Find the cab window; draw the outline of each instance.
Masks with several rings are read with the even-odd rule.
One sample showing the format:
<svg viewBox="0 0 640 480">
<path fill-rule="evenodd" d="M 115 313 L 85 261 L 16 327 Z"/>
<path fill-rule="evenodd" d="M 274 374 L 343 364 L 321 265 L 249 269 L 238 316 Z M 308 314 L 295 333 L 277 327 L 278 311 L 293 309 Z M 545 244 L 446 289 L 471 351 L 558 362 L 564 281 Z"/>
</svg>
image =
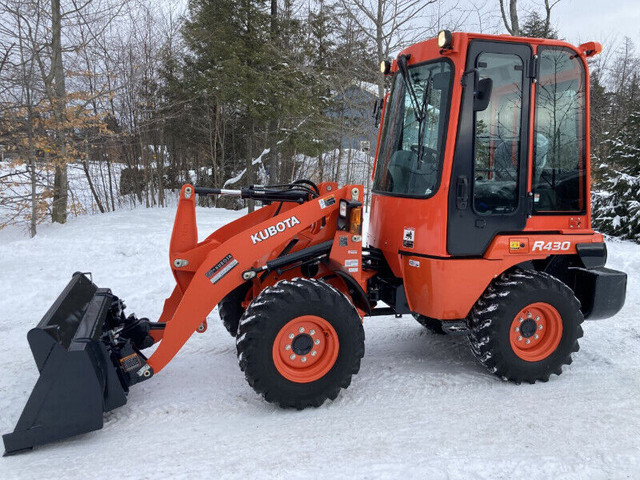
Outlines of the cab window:
<svg viewBox="0 0 640 480">
<path fill-rule="evenodd" d="M 385 111 L 385 116 L 379 146 L 373 188 L 374 192 L 426 198 L 434 194 L 440 180 L 446 133 L 451 86 L 452 69 L 449 61 L 439 60 L 409 67 L 409 79 L 405 80 L 400 72 L 395 74 L 392 90 Z"/>
<path fill-rule="evenodd" d="M 492 92 L 488 105 L 484 110 L 475 112 L 475 133 L 473 193 L 473 207 L 477 214 L 510 214 L 518 209 L 518 182 L 520 167 L 523 73 L 523 59 L 516 54 L 490 53 L 485 52 L 477 57 L 476 66 L 479 81 L 491 78 Z"/>
<path fill-rule="evenodd" d="M 558 47 L 539 47 L 539 72 L 536 90 L 533 176 L 532 180 L 534 200 L 534 211 L 540 213 L 579 212 L 585 210 L 585 186 L 586 176 L 585 153 L 585 71 L 581 59 L 570 49 Z"/>
</svg>

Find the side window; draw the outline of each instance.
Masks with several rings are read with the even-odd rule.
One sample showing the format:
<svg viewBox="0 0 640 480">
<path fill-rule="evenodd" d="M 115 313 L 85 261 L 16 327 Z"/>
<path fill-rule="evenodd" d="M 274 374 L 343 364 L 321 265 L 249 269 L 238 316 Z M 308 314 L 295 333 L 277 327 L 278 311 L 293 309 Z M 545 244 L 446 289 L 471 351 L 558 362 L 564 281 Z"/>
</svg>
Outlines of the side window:
<svg viewBox="0 0 640 480">
<path fill-rule="evenodd" d="M 520 163 L 523 77 L 524 69 L 523 60 L 517 54 L 485 53 L 478 55 L 476 62 L 479 81 L 489 77 L 492 81 L 492 92 L 487 108 L 475 113 L 473 200 L 474 210 L 479 214 L 506 214 L 514 212 L 518 207 L 518 178 Z"/>
<path fill-rule="evenodd" d="M 536 92 L 533 179 L 534 208 L 535 212 L 576 212 L 585 210 L 585 181 L 586 177 L 585 154 L 585 74 L 583 64 L 573 51 L 565 48 L 541 47 L 538 52 L 540 65 Z"/>
</svg>

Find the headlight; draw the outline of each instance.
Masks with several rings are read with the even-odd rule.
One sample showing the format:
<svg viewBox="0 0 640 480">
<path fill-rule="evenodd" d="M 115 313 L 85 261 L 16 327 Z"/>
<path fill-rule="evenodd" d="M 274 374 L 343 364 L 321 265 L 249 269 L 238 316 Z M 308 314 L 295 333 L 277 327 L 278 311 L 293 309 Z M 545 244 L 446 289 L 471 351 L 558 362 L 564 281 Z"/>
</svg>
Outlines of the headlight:
<svg viewBox="0 0 640 480">
<path fill-rule="evenodd" d="M 348 205 L 346 200 L 340 200 L 339 207 L 339 216 L 343 218 L 345 218 L 347 217 L 347 213 Z"/>
</svg>

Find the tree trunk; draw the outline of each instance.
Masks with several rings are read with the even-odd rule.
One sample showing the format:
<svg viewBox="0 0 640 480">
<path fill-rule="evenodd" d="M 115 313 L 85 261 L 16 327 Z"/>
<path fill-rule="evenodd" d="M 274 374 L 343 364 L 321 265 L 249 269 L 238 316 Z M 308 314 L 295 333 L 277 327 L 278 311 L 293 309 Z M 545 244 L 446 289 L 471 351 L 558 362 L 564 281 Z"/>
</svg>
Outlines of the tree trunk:
<svg viewBox="0 0 640 480">
<path fill-rule="evenodd" d="M 56 140 L 58 151 L 55 167 L 52 210 L 52 222 L 65 223 L 67 218 L 68 186 L 67 168 L 66 123 L 66 97 L 65 78 L 62 57 L 61 30 L 61 13 L 60 0 L 52 0 L 52 52 L 51 67 L 55 84 L 54 93 L 54 102 L 53 107 L 57 125 Z"/>
<path fill-rule="evenodd" d="M 376 44 L 378 64 L 385 60 L 385 54 L 383 44 L 383 21 L 384 23 L 383 8 L 384 0 L 378 0 L 377 16 L 376 27 Z M 384 97 L 384 76 L 381 72 L 377 74 L 378 95 L 380 98 Z"/>
<path fill-rule="evenodd" d="M 512 34 L 514 36 L 520 36 L 520 32 L 518 16 L 517 11 L 517 0 L 510 0 L 510 15 Z"/>
<path fill-rule="evenodd" d="M 106 212 L 103 205 L 96 190 L 90 173 L 88 160 L 89 154 L 88 139 L 85 139 L 85 157 L 82 163 L 86 178 L 91 192 L 101 214 Z"/>
<path fill-rule="evenodd" d="M 248 145 L 248 151 L 246 169 L 246 175 L 248 186 L 255 183 L 254 177 L 253 154 L 253 140 L 255 137 L 255 120 L 251 119 L 251 130 L 252 134 L 249 140 Z M 247 202 L 248 209 L 248 213 L 252 213 L 255 209 L 255 201 L 250 198 Z"/>
<path fill-rule="evenodd" d="M 31 239 L 35 236 L 37 232 L 36 228 L 37 224 L 37 195 L 36 182 L 37 180 L 36 169 L 35 148 L 33 134 L 33 125 L 32 108 L 30 94 L 29 92 L 27 95 L 28 109 L 28 144 L 29 164 L 31 188 L 31 211 L 30 226 L 29 230 Z M 30 93 L 30 88 L 28 86 L 27 89 Z"/>
</svg>

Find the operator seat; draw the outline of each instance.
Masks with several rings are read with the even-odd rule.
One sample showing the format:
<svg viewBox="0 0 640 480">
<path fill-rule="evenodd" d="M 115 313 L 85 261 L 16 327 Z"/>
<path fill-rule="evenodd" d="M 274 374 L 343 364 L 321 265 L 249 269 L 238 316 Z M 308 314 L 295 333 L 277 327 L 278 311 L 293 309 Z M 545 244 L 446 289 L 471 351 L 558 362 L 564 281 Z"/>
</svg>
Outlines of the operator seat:
<svg viewBox="0 0 640 480">
<path fill-rule="evenodd" d="M 417 168 L 417 153 L 407 150 L 399 150 L 393 154 L 389 164 L 389 174 L 393 181 L 392 193 L 399 193 L 413 195 L 424 195 L 429 193 L 434 184 L 434 176 L 436 173 L 433 162 L 429 163 L 429 159 L 426 155 L 422 160 L 420 169 Z"/>
</svg>

